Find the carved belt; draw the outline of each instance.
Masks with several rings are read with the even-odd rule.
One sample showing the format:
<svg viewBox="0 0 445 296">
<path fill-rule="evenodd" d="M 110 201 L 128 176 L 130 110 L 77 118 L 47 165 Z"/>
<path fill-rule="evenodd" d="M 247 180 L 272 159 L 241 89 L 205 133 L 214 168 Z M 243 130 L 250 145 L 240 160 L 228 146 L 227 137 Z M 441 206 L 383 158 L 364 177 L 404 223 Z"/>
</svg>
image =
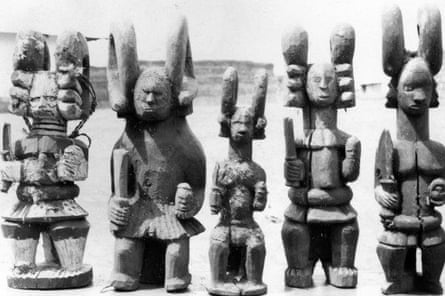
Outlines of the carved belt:
<svg viewBox="0 0 445 296">
<path fill-rule="evenodd" d="M 17 189 L 17 196 L 20 201 L 32 203 L 34 202 L 43 201 L 58 200 L 73 199 L 79 195 L 79 188 L 76 184 L 72 183 L 66 183 L 68 184 L 46 185 L 34 185 L 20 184 Z"/>
</svg>

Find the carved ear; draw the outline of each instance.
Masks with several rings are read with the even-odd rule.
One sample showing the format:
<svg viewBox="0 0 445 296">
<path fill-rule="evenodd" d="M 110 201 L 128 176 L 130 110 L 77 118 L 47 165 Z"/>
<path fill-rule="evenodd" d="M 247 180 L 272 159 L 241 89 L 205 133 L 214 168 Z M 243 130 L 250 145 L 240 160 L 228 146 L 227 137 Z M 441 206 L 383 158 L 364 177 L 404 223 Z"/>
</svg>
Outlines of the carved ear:
<svg viewBox="0 0 445 296">
<path fill-rule="evenodd" d="M 252 109 L 254 113 L 254 120 L 255 126 L 253 139 L 265 139 L 265 133 L 264 133 L 267 122 L 264 116 L 266 95 L 267 95 L 268 75 L 265 69 L 259 69 L 255 75 L 254 80 L 254 95 L 252 99 Z"/>
<path fill-rule="evenodd" d="M 114 23 L 111 25 L 109 42 L 109 55 L 107 71 L 108 89 L 111 108 L 116 111 L 119 117 L 123 117 L 129 114 L 133 111 L 133 96 L 134 88 L 140 72 L 138 62 L 135 30 L 131 22 L 125 21 L 120 23 Z"/>
<path fill-rule="evenodd" d="M 336 104 L 337 108 L 346 108 L 355 106 L 355 91 L 352 62 L 355 46 L 355 33 L 354 29 L 351 25 L 343 23 L 336 26 L 331 33 L 330 41 L 331 61 L 334 65 L 339 91 L 339 97 Z"/>
<path fill-rule="evenodd" d="M 228 67 L 224 73 L 223 77 L 222 90 L 221 110 L 221 114 L 219 120 L 221 127 L 219 136 L 224 137 L 230 137 L 230 121 L 232 116 L 236 110 L 237 97 L 238 93 L 238 74 L 236 69 L 232 67 Z"/>
<path fill-rule="evenodd" d="M 183 16 L 178 16 L 176 19 L 168 38 L 167 43 L 167 54 L 165 66 L 167 75 L 172 83 L 172 91 L 173 97 L 178 99 L 178 116 L 184 116 L 192 113 L 192 102 L 197 94 L 197 84 L 194 76 L 192 56 L 188 30 L 187 19 Z"/>
<path fill-rule="evenodd" d="M 418 10 L 417 26 L 419 37 L 418 55 L 426 60 L 433 75 L 436 75 L 440 71 L 442 64 L 442 44 L 441 21 L 441 15 L 439 10 L 437 7 L 430 5 L 426 5 Z"/>
<path fill-rule="evenodd" d="M 13 69 L 22 71 L 33 72 L 43 70 L 49 70 L 50 66 L 50 62 L 49 51 L 45 38 L 40 32 L 32 31 L 24 31 L 18 33 L 16 37 L 16 45 L 13 56 Z"/>
<path fill-rule="evenodd" d="M 405 56 L 403 25 L 402 15 L 399 6 L 393 5 L 385 8 L 382 18 L 382 32 L 383 36 L 382 41 L 382 58 L 384 73 L 392 77 L 398 76 L 404 64 Z"/>
<path fill-rule="evenodd" d="M 282 36 L 281 44 L 283 56 L 288 67 L 287 70 L 288 78 L 288 86 L 289 92 L 285 100 L 285 106 L 294 107 L 303 107 L 307 100 L 305 90 L 305 82 L 307 70 L 308 44 L 308 35 L 304 28 L 298 26 L 294 26 L 287 29 Z"/>
</svg>

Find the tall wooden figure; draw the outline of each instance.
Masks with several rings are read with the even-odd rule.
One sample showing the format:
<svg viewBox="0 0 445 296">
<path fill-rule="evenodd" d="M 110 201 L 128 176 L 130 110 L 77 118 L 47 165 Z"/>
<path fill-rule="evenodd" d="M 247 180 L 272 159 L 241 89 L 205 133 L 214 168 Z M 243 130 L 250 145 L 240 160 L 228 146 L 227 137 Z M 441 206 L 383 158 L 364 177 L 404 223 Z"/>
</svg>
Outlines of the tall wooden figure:
<svg viewBox="0 0 445 296">
<path fill-rule="evenodd" d="M 188 126 L 185 116 L 192 112 L 192 101 L 197 93 L 197 86 L 195 81 L 186 20 L 180 17 L 168 39 L 166 64 L 163 69 L 153 69 L 139 70 L 136 52 L 135 32 L 131 23 L 114 24 L 111 29 L 108 75 L 110 99 L 113 110 L 126 120 L 125 129 L 113 148 L 112 165 L 112 195 L 109 202 L 109 216 L 115 240 L 115 254 L 111 285 L 117 290 L 133 290 L 138 288 L 140 282 L 160 285 L 164 284 L 168 292 L 179 291 L 187 288 L 191 280 L 188 268 L 189 262 L 189 238 L 202 232 L 204 228 L 194 217 L 202 206 L 204 198 L 205 177 L 206 171 L 204 154 L 200 144 Z"/>
<path fill-rule="evenodd" d="M 221 125 L 220 136 L 229 138 L 229 151 L 227 159 L 216 164 L 213 176 L 213 185 L 210 197 L 211 214 L 220 214 L 220 221 L 212 232 L 209 253 L 211 272 L 211 279 L 208 289 L 209 293 L 217 295 L 261 295 L 266 293 L 267 287 L 262 281 L 262 277 L 265 255 L 264 236 L 260 228 L 253 218 L 254 211 L 263 211 L 267 200 L 266 177 L 264 170 L 252 160 L 252 139 L 264 139 L 264 130 L 266 123 L 264 116 L 265 102 L 267 87 L 267 72 L 259 71 L 255 77 L 255 89 L 251 107 L 236 107 L 238 82 L 237 73 L 234 68 L 228 68 L 224 74 L 222 103 L 220 123 Z"/>
<path fill-rule="evenodd" d="M 13 182 L 18 182 L 16 194 L 18 199 L 11 212 L 3 217 L 2 229 L 5 236 L 13 241 L 14 267 L 8 277 L 8 285 L 15 288 L 32 289 L 54 289 L 86 286 L 92 282 L 92 267 L 82 263 L 89 223 L 85 219 L 87 212 L 76 203 L 75 199 L 79 194 L 79 187 L 73 182 L 87 178 L 88 146 L 76 138 L 79 134 L 79 129 L 95 109 L 95 94 L 88 80 L 89 72 L 89 57 L 86 39 L 79 32 L 66 32 L 58 37 L 55 56 L 56 72 L 49 72 L 49 51 L 43 35 L 32 31 L 17 34 L 17 44 L 14 53 L 10 111 L 15 114 L 24 118 L 29 130 L 26 137 L 17 141 L 12 149 L 8 148 L 7 128 L 2 138 L 3 157 L 0 166 L 2 191 L 7 191 Z M 35 258 L 40 235 L 42 235 L 45 262 L 41 265 L 36 265 Z M 70 136 L 67 135 L 67 120 L 82 120 Z"/>
<path fill-rule="evenodd" d="M 376 156 L 375 173 L 375 198 L 382 207 L 380 217 L 385 230 L 378 240 L 377 254 L 385 273 L 386 283 L 382 290 L 384 294 L 404 293 L 416 290 L 437 294 L 442 294 L 440 278 L 445 260 L 445 233 L 441 226 L 442 217 L 434 208 L 445 203 L 445 146 L 429 139 L 429 108 L 438 106 L 436 86 L 433 76 L 439 72 L 442 62 L 441 18 L 438 8 L 426 6 L 418 11 L 418 24 L 419 44 L 417 52 L 408 52 L 404 47 L 402 16 L 398 6 L 390 6 L 383 15 L 383 62 L 384 72 L 392 78 L 389 86 L 386 107 L 397 109 L 397 129 L 396 142 L 392 142 L 389 132 L 385 130 L 382 134 Z M 416 253 L 418 247 L 421 251 L 422 274 L 416 274 Z"/>
<path fill-rule="evenodd" d="M 285 213 L 285 219 L 282 229 L 282 237 L 288 265 L 285 274 L 285 282 L 287 286 L 303 288 L 309 287 L 313 284 L 312 279 L 313 268 L 317 261 L 321 260 L 328 283 L 334 286 L 346 288 L 355 287 L 357 282 L 357 271 L 354 265 L 355 252 L 359 231 L 355 211 L 350 204 L 353 194 L 347 183 L 356 180 L 359 174 L 361 149 L 359 140 L 355 137 L 347 134 L 337 128 L 337 109 L 353 107 L 355 103 L 352 64 L 354 49 L 354 31 L 351 26 L 344 24 L 336 27 L 332 32 L 330 42 L 332 59 L 330 63 L 307 65 L 307 32 L 300 27 L 295 27 L 283 35 L 282 44 L 283 54 L 288 67 L 287 71 L 289 78 L 288 87 L 290 92 L 287 105 L 303 109 L 303 120 L 304 138 L 294 140 L 291 119 L 285 119 L 286 157 L 284 168 L 286 183 L 290 188 L 288 193 L 291 203 Z"/>
</svg>

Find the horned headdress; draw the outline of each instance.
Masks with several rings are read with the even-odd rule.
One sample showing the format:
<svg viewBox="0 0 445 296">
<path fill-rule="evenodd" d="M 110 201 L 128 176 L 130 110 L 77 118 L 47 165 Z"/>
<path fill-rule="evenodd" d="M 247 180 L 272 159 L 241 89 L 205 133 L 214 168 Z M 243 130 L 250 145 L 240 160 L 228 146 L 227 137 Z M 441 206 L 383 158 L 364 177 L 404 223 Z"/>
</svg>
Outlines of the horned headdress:
<svg viewBox="0 0 445 296">
<path fill-rule="evenodd" d="M 34 95 L 33 82 L 45 76 L 47 80 L 45 95 L 53 96 L 57 97 L 58 108 L 64 120 L 72 120 L 81 119 L 84 123 L 94 110 L 96 105 L 96 98 L 92 87 L 88 80 L 90 67 L 89 60 L 89 53 L 86 39 L 81 33 L 73 31 L 67 31 L 58 36 L 56 43 L 55 60 L 56 66 L 55 73 L 51 72 L 44 73 L 41 71 L 50 71 L 50 64 L 49 51 L 44 35 L 35 31 L 25 31 L 17 34 L 15 50 L 13 56 L 13 67 L 14 71 L 11 78 L 13 85 L 10 92 L 11 98 L 10 111 L 17 115 L 26 116 L 30 115 L 28 111 L 30 100 Z M 72 108 L 73 102 L 77 102 L 81 99 L 80 109 Z"/>
<path fill-rule="evenodd" d="M 133 101 L 133 97 L 135 85 L 138 78 L 142 72 L 139 66 L 138 62 L 135 31 L 132 23 L 126 22 L 112 23 L 109 44 L 109 56 L 107 72 L 109 98 L 112 109 L 117 112 L 119 117 L 125 117 L 130 116 L 134 113 Z M 167 43 L 167 52 L 164 70 L 166 76 L 170 82 L 171 91 L 177 116 L 185 116 L 193 112 L 192 103 L 197 94 L 197 84 L 194 75 L 192 57 L 187 22 L 185 17 L 181 16 L 176 21 L 169 35 Z"/>
<path fill-rule="evenodd" d="M 436 6 L 426 5 L 418 10 L 417 21 L 417 29 L 419 40 L 418 49 L 414 52 L 406 50 L 404 46 L 404 36 L 402 15 L 399 6 L 393 5 L 385 8 L 382 18 L 382 30 L 383 34 L 382 45 L 382 55 L 383 67 L 385 74 L 391 77 L 387 97 L 386 108 L 397 108 L 397 87 L 402 70 L 406 63 L 413 58 L 421 58 L 425 61 L 429 68 L 432 76 L 436 75 L 440 70 L 442 65 L 442 46 L 441 17 L 439 9 Z M 430 107 L 438 107 L 438 96 L 436 90 L 436 83 L 433 78 L 433 94 Z"/>
<path fill-rule="evenodd" d="M 236 69 L 232 67 L 228 67 L 223 76 L 223 87 L 221 105 L 221 114 L 219 120 L 221 126 L 220 133 L 220 137 L 230 137 L 230 122 L 233 115 L 239 107 L 237 106 L 238 90 L 238 74 Z M 264 116 L 265 106 L 265 102 L 267 91 L 268 77 L 267 72 L 263 69 L 257 71 L 254 78 L 254 91 L 251 104 L 248 108 L 253 117 L 254 123 L 254 132 L 253 139 L 265 139 L 265 132 L 266 120 Z"/>
<path fill-rule="evenodd" d="M 304 108 L 308 103 L 307 94 L 305 89 L 307 72 L 310 67 L 307 63 L 308 51 L 308 35 L 304 28 L 300 26 L 292 26 L 282 35 L 282 50 L 285 61 L 287 65 L 288 85 L 289 93 L 285 103 L 286 106 Z M 339 96 L 336 102 L 337 108 L 347 108 L 355 106 L 355 94 L 352 63 L 355 46 L 355 33 L 353 27 L 348 24 L 338 24 L 331 33 L 330 42 L 331 62 L 334 66 L 337 78 L 337 84 L 339 91 Z"/>
</svg>

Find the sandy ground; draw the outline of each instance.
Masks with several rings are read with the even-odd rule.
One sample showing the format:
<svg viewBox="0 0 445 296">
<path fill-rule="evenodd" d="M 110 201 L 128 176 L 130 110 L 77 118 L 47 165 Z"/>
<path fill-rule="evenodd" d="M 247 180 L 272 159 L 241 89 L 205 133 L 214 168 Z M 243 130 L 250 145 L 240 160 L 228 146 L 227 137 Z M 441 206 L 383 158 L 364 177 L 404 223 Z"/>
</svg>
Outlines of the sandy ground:
<svg viewBox="0 0 445 296">
<path fill-rule="evenodd" d="M 282 168 L 284 156 L 282 117 L 291 115 L 296 121 L 297 127 L 301 126 L 297 110 L 284 108 L 277 104 L 271 104 L 266 107 L 266 114 L 269 123 L 266 131 L 267 139 L 254 142 L 254 159 L 266 170 L 268 178 L 269 202 L 265 211 L 255 215 L 265 234 L 267 253 L 263 280 L 268 284 L 269 295 L 380 295 L 379 287 L 383 280 L 383 274 L 375 252 L 376 238 L 381 229 L 378 217 L 379 208 L 373 197 L 373 170 L 376 146 L 382 129 L 389 129 L 395 138 L 395 110 L 385 110 L 383 100 L 362 99 L 358 101 L 357 107 L 347 111 L 339 110 L 339 127 L 347 132 L 360 138 L 362 142 L 362 165 L 359 180 L 351 185 L 354 192 L 353 205 L 359 214 L 360 235 L 356 257 L 356 266 L 359 271 L 359 281 L 356 289 L 338 289 L 325 285 L 324 278 L 321 268 L 318 264 L 314 274 L 315 287 L 307 290 L 284 288 L 284 271 L 286 264 L 280 234 L 283 212 L 288 203 L 287 192 L 282 174 Z M 109 159 L 112 146 L 123 129 L 124 122 L 109 110 L 98 110 L 83 129 L 94 140 L 90 152 L 90 167 L 88 180 L 79 183 L 81 191 L 78 201 L 90 214 L 88 219 L 91 225 L 84 261 L 94 267 L 94 282 L 92 286 L 82 289 L 64 290 L 63 295 L 97 295 L 107 284 L 113 261 L 113 238 L 108 229 L 106 210 L 110 192 Z M 197 105 L 193 115 L 189 116 L 190 125 L 203 145 L 207 158 L 208 181 L 216 160 L 222 159 L 227 153 L 227 140 L 217 136 L 219 127 L 216 121 L 220 106 L 207 106 Z M 206 232 L 192 239 L 190 270 L 193 276 L 193 281 L 188 292 L 183 295 L 206 295 L 205 286 L 209 277 L 209 265 L 207 255 L 209 244 L 209 230 L 216 225 L 217 217 L 210 215 L 207 200 L 197 217 L 207 228 Z M 9 289 L 6 285 L 6 274 L 12 265 L 12 252 L 6 239 L 0 239 L 0 295 L 60 295 L 63 291 L 25 291 Z M 431 137 L 445 144 L 445 119 L 443 107 L 431 111 Z M 13 126 L 13 137 L 18 138 L 22 136 L 23 121 L 19 118 L 11 115 L 0 115 L 0 122 L 9 121 Z M 162 288 L 143 287 L 129 295 L 159 295 L 166 294 Z M 0 196 L 2 203 L 1 211 L 7 211 L 15 199 L 14 194 Z M 104 295 L 119 294 L 108 289 Z"/>
</svg>

